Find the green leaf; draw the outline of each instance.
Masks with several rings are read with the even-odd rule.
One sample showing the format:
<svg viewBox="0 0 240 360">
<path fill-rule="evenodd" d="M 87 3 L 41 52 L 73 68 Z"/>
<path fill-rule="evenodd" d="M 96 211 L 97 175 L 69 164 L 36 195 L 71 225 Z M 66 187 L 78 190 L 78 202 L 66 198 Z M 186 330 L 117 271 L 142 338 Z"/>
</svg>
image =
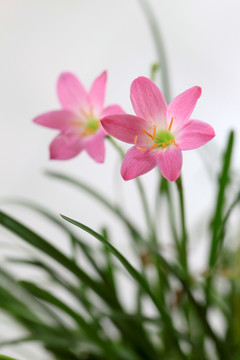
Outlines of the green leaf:
<svg viewBox="0 0 240 360">
<path fill-rule="evenodd" d="M 127 217 L 125 216 L 117 205 L 114 205 L 94 189 L 82 182 L 74 178 L 68 176 L 64 174 L 57 172 L 50 171 L 46 171 L 46 175 L 53 178 L 66 182 L 74 186 L 79 189 L 83 190 L 89 194 L 95 199 L 97 200 L 108 209 L 113 213 L 126 225 L 132 236 L 136 241 L 145 242 L 145 241 L 140 233 Z"/>
<path fill-rule="evenodd" d="M 17 360 L 17 359 L 3 355 L 0 354 L 0 360 Z"/>
<path fill-rule="evenodd" d="M 219 237 L 219 233 L 221 229 L 225 204 L 226 191 L 230 176 L 229 175 L 233 148 L 234 138 L 234 133 L 235 132 L 231 131 L 229 137 L 225 153 L 224 153 L 222 170 L 219 179 L 219 186 L 217 199 L 216 204 L 215 213 L 213 219 L 212 237 L 210 250 L 209 261 L 209 265 L 211 269 L 215 265 L 221 245 L 222 245 L 223 237 Z"/>
<path fill-rule="evenodd" d="M 86 321 L 82 316 L 60 300 L 55 296 L 48 291 L 43 289 L 31 282 L 23 281 L 19 283 L 33 295 L 42 300 L 58 308 L 70 316 L 79 326 L 82 330 L 86 333 L 87 337 L 93 341 L 93 343 L 97 344 L 105 354 L 111 358 L 115 358 L 115 354 L 110 344 L 107 340 L 103 341 L 98 335 L 96 327 Z"/>
<path fill-rule="evenodd" d="M 108 287 L 110 285 L 105 273 L 103 269 L 100 268 L 96 260 L 92 254 L 92 248 L 89 246 L 72 232 L 69 227 L 65 225 L 61 218 L 57 217 L 48 210 L 38 204 L 28 201 L 20 199 L 6 199 L 5 201 L 26 207 L 31 209 L 35 211 L 43 216 L 62 229 L 69 236 L 71 241 L 73 254 L 73 259 L 76 263 L 76 247 L 78 246 L 84 254 L 89 263 L 96 272 L 102 279 Z"/>
<path fill-rule="evenodd" d="M 168 328 L 172 335 L 173 342 L 174 342 L 177 349 L 182 355 L 182 352 L 179 346 L 177 336 L 172 324 L 171 319 L 169 315 L 150 288 L 148 283 L 141 273 L 135 269 L 123 255 L 100 234 L 83 224 L 65 216 L 61 215 L 63 219 L 87 232 L 93 236 L 98 240 L 108 247 L 111 252 L 120 262 L 131 276 L 142 288 L 145 292 L 152 300 L 157 309 L 161 315 L 165 323 L 167 328 Z"/>
<path fill-rule="evenodd" d="M 70 272 L 74 274 L 77 278 L 87 285 L 102 299 L 111 307 L 116 308 L 120 308 L 120 305 L 112 294 L 110 289 L 102 286 L 102 284 L 97 281 L 93 278 L 89 276 L 86 272 L 59 250 L 39 235 L 25 226 L 20 223 L 16 220 L 4 213 L 0 211 L 0 223 L 5 227 L 20 237 L 25 241 L 62 265 L 66 269 Z"/>
</svg>

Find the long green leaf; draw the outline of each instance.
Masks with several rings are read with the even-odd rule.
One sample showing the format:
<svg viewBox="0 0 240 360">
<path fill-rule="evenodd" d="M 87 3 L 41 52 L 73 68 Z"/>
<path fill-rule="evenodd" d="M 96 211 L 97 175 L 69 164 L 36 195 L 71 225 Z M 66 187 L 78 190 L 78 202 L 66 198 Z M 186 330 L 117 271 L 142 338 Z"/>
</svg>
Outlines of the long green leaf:
<svg viewBox="0 0 240 360">
<path fill-rule="evenodd" d="M 105 355 L 112 359 L 116 359 L 116 355 L 109 341 L 107 340 L 103 341 L 98 335 L 94 326 L 86 321 L 82 316 L 67 305 L 55 296 L 48 291 L 43 289 L 31 282 L 21 281 L 21 285 L 26 289 L 33 295 L 42 300 L 58 308 L 70 316 L 79 326 L 86 334 L 88 338 L 92 340 L 96 344 L 99 346 Z"/>
<path fill-rule="evenodd" d="M 209 259 L 209 265 L 211 269 L 215 265 L 217 258 L 219 249 L 221 246 L 222 238 L 218 237 L 222 224 L 223 216 L 225 201 L 225 194 L 229 180 L 229 174 L 233 148 L 234 138 L 234 133 L 235 132 L 231 131 L 229 137 L 226 149 L 223 160 L 223 164 L 222 169 L 219 180 L 219 187 L 217 199 L 215 212 L 213 220 L 213 224 L 212 237 L 210 252 Z"/>
<path fill-rule="evenodd" d="M 101 242 L 108 247 L 111 252 L 121 263 L 134 280 L 140 285 L 145 292 L 152 300 L 157 309 L 161 315 L 167 327 L 171 333 L 173 341 L 181 357 L 184 358 L 184 356 L 179 346 L 177 336 L 172 324 L 171 319 L 166 310 L 158 300 L 150 288 L 146 280 L 139 271 L 136 270 L 129 262 L 115 247 L 105 240 L 105 238 L 100 234 L 83 224 L 65 216 L 61 215 L 63 219 L 82 229 L 90 234 Z"/>
<path fill-rule="evenodd" d="M 122 212 L 118 206 L 113 204 L 94 189 L 82 182 L 81 181 L 69 176 L 62 173 L 50 171 L 46 171 L 46 175 L 53 178 L 66 182 L 88 193 L 117 216 L 126 225 L 134 239 L 138 241 L 145 242 L 145 241 L 140 233 L 137 229 L 131 222 Z"/>
<path fill-rule="evenodd" d="M 62 219 L 58 217 L 53 214 L 47 209 L 35 203 L 21 199 L 6 199 L 5 202 L 12 203 L 29 208 L 40 214 L 64 231 L 70 238 L 72 244 L 73 258 L 76 263 L 76 247 L 78 246 L 84 254 L 89 263 L 96 272 L 102 279 L 105 283 L 107 287 L 114 285 L 109 282 L 109 278 L 106 273 L 105 270 L 101 268 L 92 253 L 92 248 L 83 241 L 73 233 Z M 116 296 L 115 290 L 116 289 L 112 288 L 112 295 Z"/>
<path fill-rule="evenodd" d="M 115 310 L 121 310 L 121 306 L 112 293 L 111 288 L 104 287 L 103 284 L 98 282 L 92 278 L 71 260 L 60 251 L 39 235 L 6 214 L 0 211 L 0 224 L 1 224 L 14 233 L 19 236 L 28 243 L 36 248 L 62 265 L 66 269 L 75 275 L 84 284 L 90 288 L 111 308 Z M 148 350 L 144 352 L 146 359 L 150 360 L 147 354 L 151 354 L 153 347 L 149 346 L 147 340 L 143 338 L 141 344 L 139 344 L 138 336 L 136 334 L 133 329 L 133 324 L 127 323 L 125 325 L 119 322 L 115 324 L 119 329 L 123 337 L 127 342 L 127 344 L 130 343 L 133 349 L 140 348 L 146 345 Z"/>
<path fill-rule="evenodd" d="M 52 258 L 59 263 L 66 269 L 72 273 L 80 280 L 84 283 L 88 285 L 93 291 L 111 307 L 116 308 L 120 308 L 120 305 L 112 295 L 111 290 L 107 289 L 108 288 L 102 286 L 102 284 L 95 280 L 91 277 L 81 268 L 77 265 L 63 253 L 51 244 L 42 237 L 19 222 L 1 211 L 0 212 L 0 223 L 5 227 L 17 235 L 28 243 L 42 252 L 46 255 Z"/>
</svg>

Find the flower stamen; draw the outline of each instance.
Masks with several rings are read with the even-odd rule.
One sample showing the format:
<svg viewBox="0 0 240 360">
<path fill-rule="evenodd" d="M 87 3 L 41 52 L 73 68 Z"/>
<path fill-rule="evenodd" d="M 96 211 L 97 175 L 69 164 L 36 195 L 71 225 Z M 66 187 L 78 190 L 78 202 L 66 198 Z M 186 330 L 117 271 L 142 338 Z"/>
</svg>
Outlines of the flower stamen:
<svg viewBox="0 0 240 360">
<path fill-rule="evenodd" d="M 80 113 L 86 118 L 88 118 L 89 115 L 84 109 L 80 108 Z"/>
<path fill-rule="evenodd" d="M 155 147 L 159 147 L 158 146 L 157 144 L 154 144 L 148 149 L 151 150 Z"/>
<path fill-rule="evenodd" d="M 78 125 L 79 126 L 83 125 L 83 122 L 81 121 L 72 121 L 74 120 L 70 121 L 71 125 Z"/>
<path fill-rule="evenodd" d="M 170 123 L 169 128 L 168 126 L 168 131 L 170 131 L 173 123 L 173 118 L 172 116 Z"/>
<path fill-rule="evenodd" d="M 153 127 L 154 131 L 152 136 L 150 133 L 148 133 L 145 129 L 141 130 L 153 140 L 155 136 L 156 132 L 156 126 L 154 125 Z"/>
<path fill-rule="evenodd" d="M 136 135 L 134 139 L 134 144 L 136 144 L 138 136 Z"/>
<path fill-rule="evenodd" d="M 93 112 L 94 106 L 92 105 L 91 104 L 89 114 L 90 118 L 94 117 Z"/>
<path fill-rule="evenodd" d="M 162 144 L 162 149 L 161 147 L 162 151 L 167 145 L 165 142 Z"/>
<path fill-rule="evenodd" d="M 138 149 L 144 152 L 147 150 L 141 147 L 138 147 Z"/>
<path fill-rule="evenodd" d="M 177 148 L 178 146 L 175 141 L 176 140 L 172 139 L 170 140 L 169 140 L 168 144 L 169 144 L 173 143 Z"/>
</svg>

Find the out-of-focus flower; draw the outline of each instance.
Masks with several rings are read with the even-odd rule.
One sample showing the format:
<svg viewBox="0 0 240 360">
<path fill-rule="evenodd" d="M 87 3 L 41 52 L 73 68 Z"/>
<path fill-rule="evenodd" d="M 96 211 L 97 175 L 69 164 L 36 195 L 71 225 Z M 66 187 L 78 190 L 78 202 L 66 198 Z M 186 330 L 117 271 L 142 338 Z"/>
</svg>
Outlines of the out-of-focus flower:
<svg viewBox="0 0 240 360">
<path fill-rule="evenodd" d="M 123 114 L 124 112 L 119 105 L 113 105 L 103 108 L 104 103 L 106 83 L 106 70 L 100 76 L 96 78 L 91 87 L 88 93 L 76 76 L 70 73 L 64 73 L 60 75 L 57 85 L 57 92 L 59 100 L 63 109 L 45 113 L 35 118 L 33 121 L 38 124 L 54 129 L 60 130 L 60 134 L 50 143 L 50 159 L 66 160 L 74 157 L 84 150 L 97 162 L 101 163 L 104 161 L 105 153 L 104 137 L 107 135 L 105 131 L 101 126 L 100 119 L 111 114 Z"/>
<path fill-rule="evenodd" d="M 189 119 L 198 99 L 201 94 L 201 88 L 196 86 L 189 89 L 178 96 L 167 106 L 166 102 L 163 95 L 157 86 L 150 79 L 143 77 L 139 77 L 132 82 L 131 89 L 131 99 L 134 110 L 137 116 L 125 114 L 119 115 L 109 115 L 102 119 L 101 122 L 105 130 L 111 135 L 120 140 L 134 145 L 127 153 L 123 161 L 121 169 L 121 175 L 125 180 L 129 180 L 146 173 L 151 170 L 156 166 L 158 166 L 163 176 L 170 181 L 175 181 L 180 175 L 182 164 L 182 150 L 189 150 L 197 148 L 203 145 L 212 139 L 215 135 L 213 128 L 209 125 L 201 121 Z"/>
</svg>

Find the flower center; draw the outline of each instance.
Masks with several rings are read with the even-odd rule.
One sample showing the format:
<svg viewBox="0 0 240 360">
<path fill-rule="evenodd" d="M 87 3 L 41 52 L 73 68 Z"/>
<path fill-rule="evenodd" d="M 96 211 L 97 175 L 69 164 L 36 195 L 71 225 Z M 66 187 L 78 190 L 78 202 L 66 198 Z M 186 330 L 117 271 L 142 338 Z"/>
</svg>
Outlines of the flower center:
<svg viewBox="0 0 240 360">
<path fill-rule="evenodd" d="M 79 109 L 79 111 L 81 115 L 81 120 L 71 122 L 76 127 L 79 134 L 83 137 L 91 136 L 92 135 L 97 132 L 100 126 L 100 122 L 98 118 L 94 115 L 94 111 L 93 106 L 90 106 L 89 110 L 87 111 L 83 109 Z"/>
<path fill-rule="evenodd" d="M 85 124 L 84 122 L 82 136 L 88 136 L 93 134 L 99 129 L 100 125 L 100 121 L 98 119 L 91 117 L 89 118 L 87 118 Z"/>
<path fill-rule="evenodd" d="M 157 148 L 161 148 L 162 150 L 166 147 L 170 146 L 172 144 L 177 147 L 178 146 L 175 141 L 174 136 L 170 131 L 173 123 L 173 118 L 172 118 L 169 126 L 168 129 L 162 129 L 157 132 L 156 130 L 156 126 L 154 124 L 153 129 L 153 134 L 151 134 L 144 129 L 142 131 L 153 140 L 153 143 L 148 150 L 151 150 L 156 147 Z M 146 148 L 138 147 L 139 150 L 145 151 L 147 150 Z M 134 142 L 136 145 L 137 140 L 137 136 L 135 136 Z"/>
</svg>

